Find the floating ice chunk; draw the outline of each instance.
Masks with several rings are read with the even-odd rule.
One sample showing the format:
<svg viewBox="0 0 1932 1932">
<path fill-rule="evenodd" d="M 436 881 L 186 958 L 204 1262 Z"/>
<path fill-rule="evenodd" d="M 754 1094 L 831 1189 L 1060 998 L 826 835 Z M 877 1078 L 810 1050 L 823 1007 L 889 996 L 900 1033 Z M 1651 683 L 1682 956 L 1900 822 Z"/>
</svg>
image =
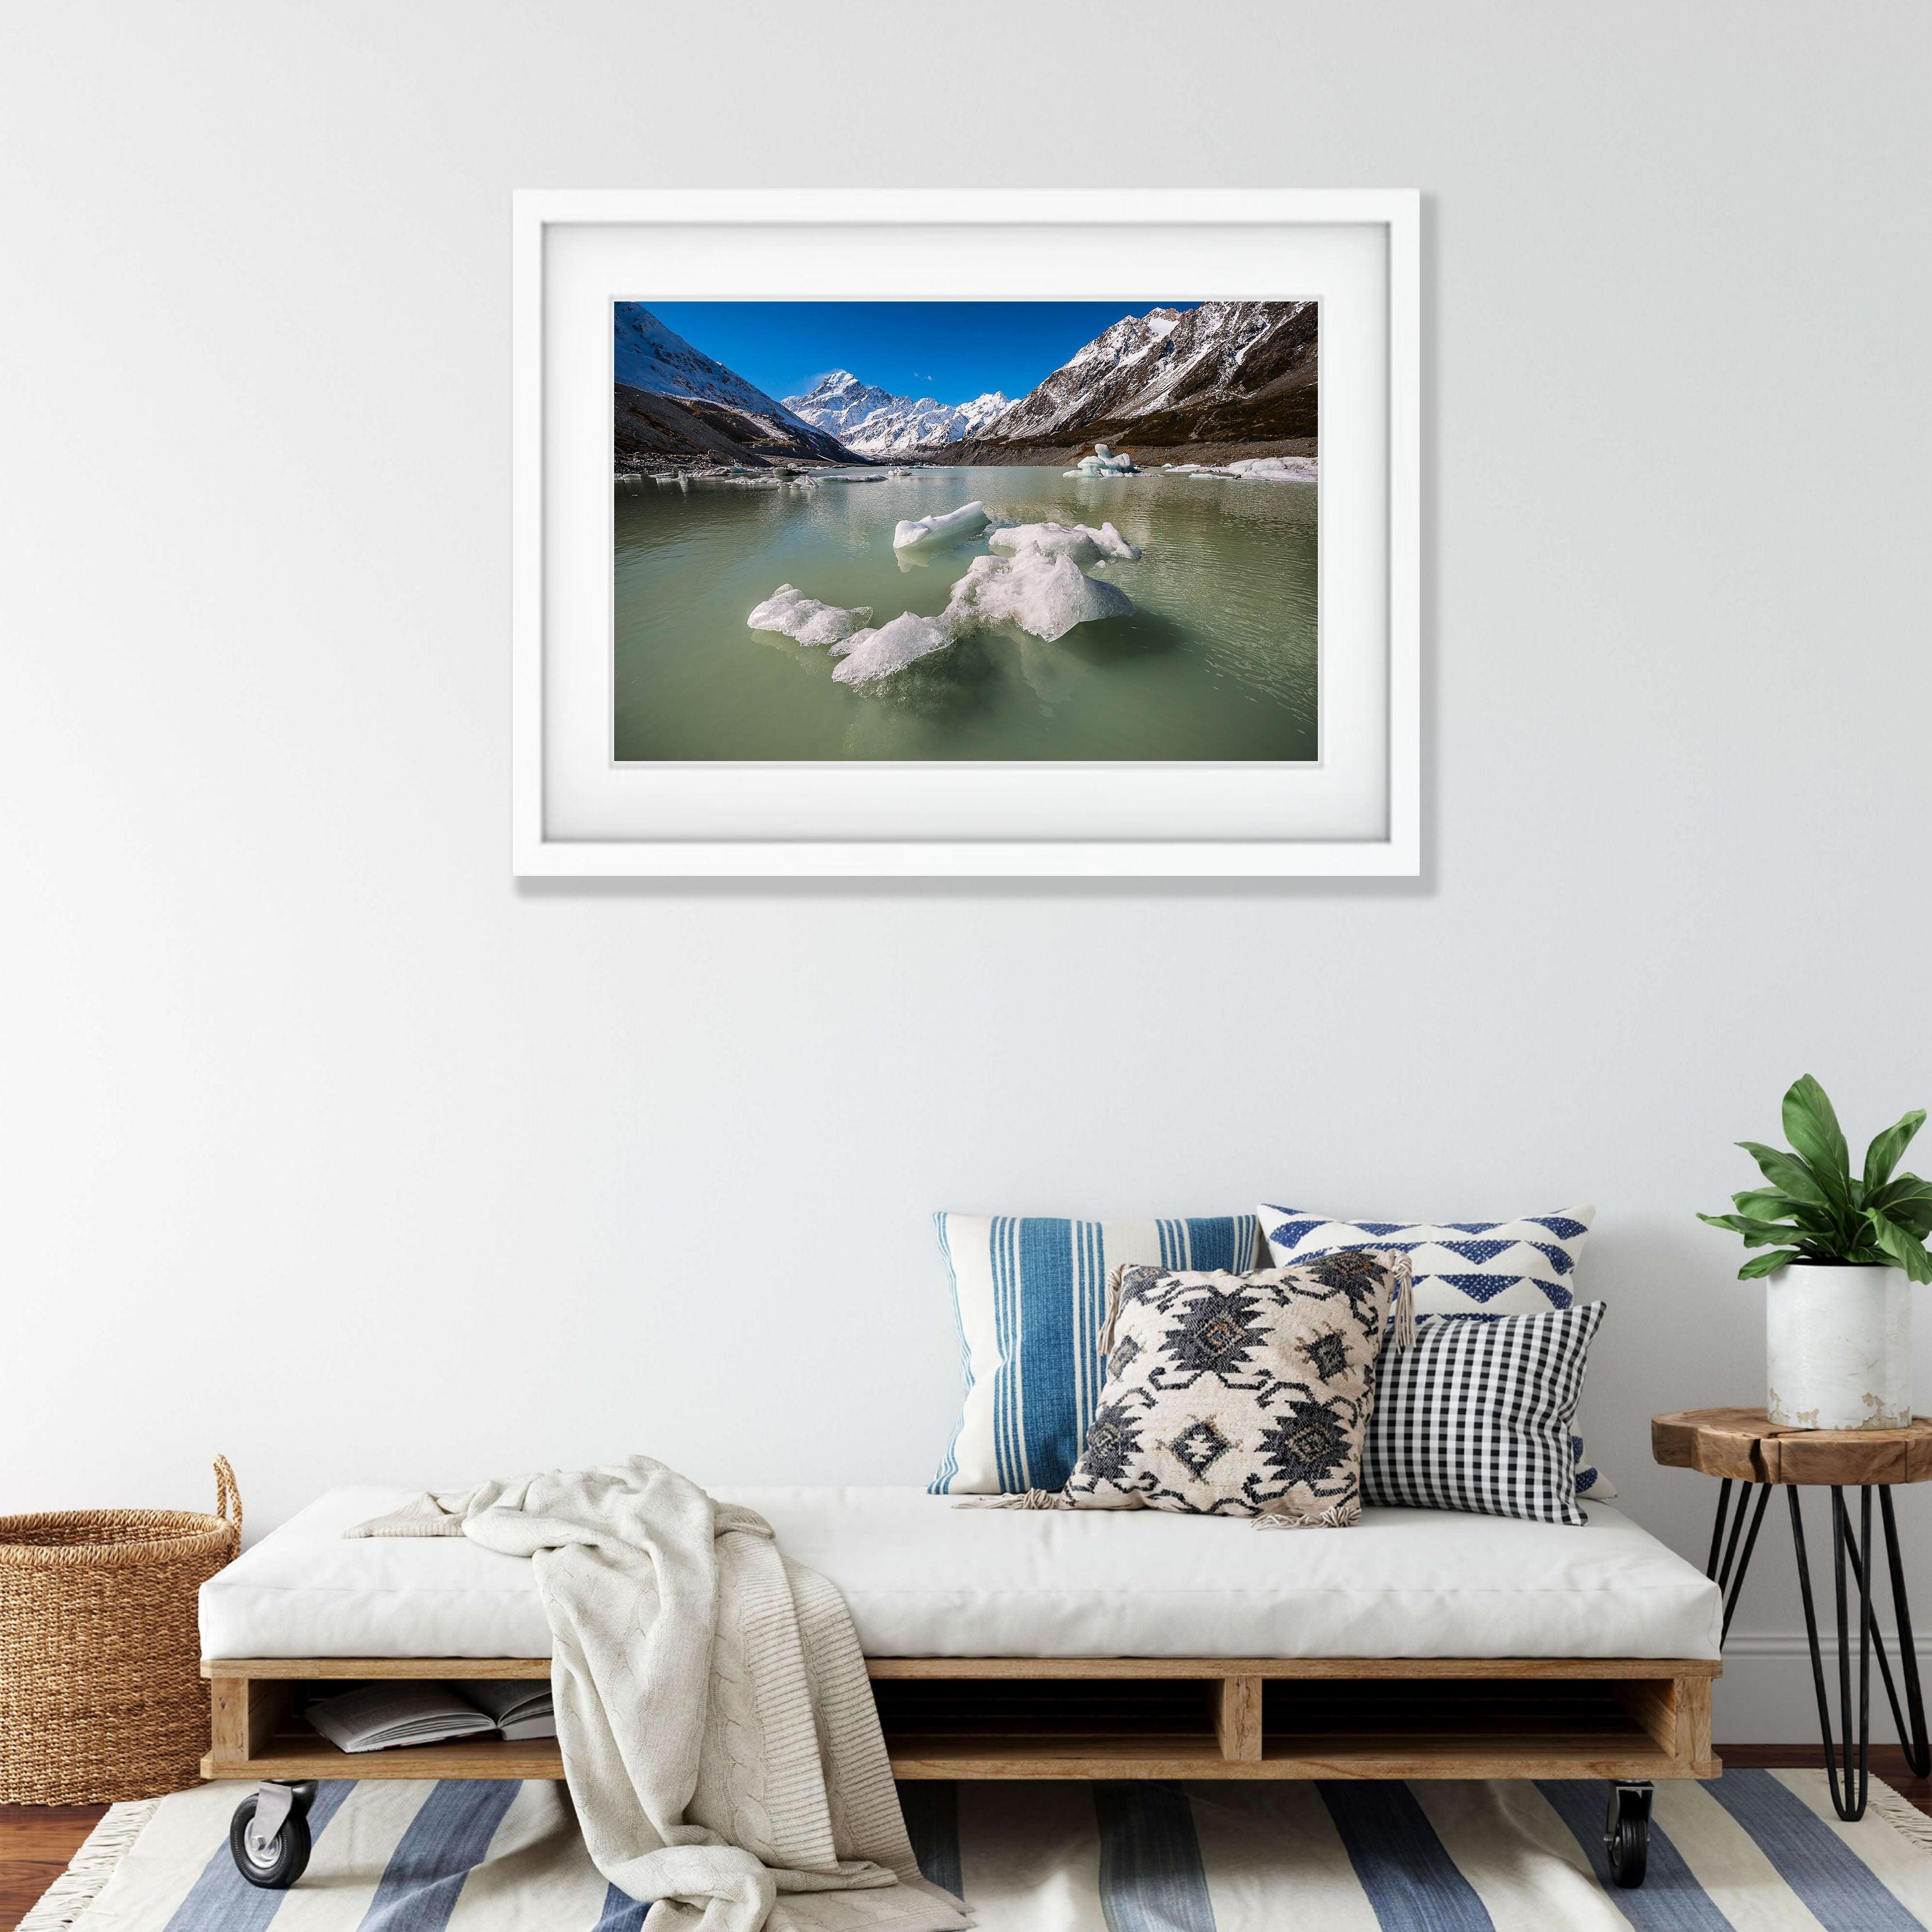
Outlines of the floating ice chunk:
<svg viewBox="0 0 1932 1932">
<path fill-rule="evenodd" d="M 832 673 L 836 680 L 856 686 L 889 676 L 920 658 L 950 646 L 956 634 L 946 616 L 931 620 L 908 611 L 877 629 L 863 629 L 836 649 L 833 654 L 843 656 Z"/>
<path fill-rule="evenodd" d="M 1292 456 L 1238 459 L 1220 466 L 1180 466 L 1198 479 L 1314 483 L 1318 480 L 1318 464 L 1316 458 Z"/>
<path fill-rule="evenodd" d="M 1085 575 L 1067 555 L 1048 556 L 1030 549 L 1010 559 L 994 555 L 974 559 L 966 576 L 956 583 L 944 618 L 956 632 L 973 622 L 1012 621 L 1029 633 L 1051 643 L 1084 621 L 1132 614 L 1134 606 L 1124 592 Z"/>
<path fill-rule="evenodd" d="M 1094 452 L 1078 460 L 1073 470 L 1064 474 L 1069 476 L 1112 476 L 1136 473 L 1136 467 L 1130 453 L 1112 453 L 1105 442 L 1096 442 Z"/>
<path fill-rule="evenodd" d="M 990 532 L 987 540 L 990 550 L 1010 556 L 1029 550 L 1047 556 L 1070 556 L 1077 567 L 1083 568 L 1095 561 L 1100 554 L 1091 539 L 1093 534 L 1084 526 L 1065 526 L 1053 521 L 1010 526 Z"/>
<path fill-rule="evenodd" d="M 992 521 L 982 502 L 974 500 L 950 512 L 935 514 L 920 519 L 901 520 L 896 526 L 892 542 L 895 550 L 917 548 L 938 550 L 950 548 L 980 535 Z"/>
<path fill-rule="evenodd" d="M 831 655 L 842 658 L 832 673 L 837 680 L 854 686 L 883 679 L 951 644 L 964 633 L 985 624 L 1009 620 L 1046 642 L 1053 642 L 1084 621 L 1133 614 L 1132 602 L 1121 590 L 1084 575 L 1067 556 L 1052 556 L 1030 549 L 1011 559 L 995 555 L 975 558 L 966 576 L 955 584 L 946 610 L 934 619 L 908 612 L 876 629 L 862 629 L 832 646 Z"/>
<path fill-rule="evenodd" d="M 987 538 L 990 549 L 1012 556 L 1030 549 L 1047 556 L 1066 556 L 1083 570 L 1109 558 L 1129 561 L 1137 560 L 1142 554 L 1138 548 L 1126 542 L 1109 521 L 1097 530 L 1084 525 L 1066 526 L 1053 522 L 1001 527 L 992 532 Z"/>
<path fill-rule="evenodd" d="M 1318 462 L 1312 458 L 1274 456 L 1234 460 L 1226 466 L 1230 472 L 1251 480 L 1282 482 L 1315 482 L 1318 478 Z"/>
<path fill-rule="evenodd" d="M 872 607 L 844 609 L 807 598 L 793 585 L 782 584 L 772 598 L 757 606 L 747 620 L 748 628 L 779 632 L 808 646 L 836 645 L 850 638 L 872 620 Z"/>
</svg>

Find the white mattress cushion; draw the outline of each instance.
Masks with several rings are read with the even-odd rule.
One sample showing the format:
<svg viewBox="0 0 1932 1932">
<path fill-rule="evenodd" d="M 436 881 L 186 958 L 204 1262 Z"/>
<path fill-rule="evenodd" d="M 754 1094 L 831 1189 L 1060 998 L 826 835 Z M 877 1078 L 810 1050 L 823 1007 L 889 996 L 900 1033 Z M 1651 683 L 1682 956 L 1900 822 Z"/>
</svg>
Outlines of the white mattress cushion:
<svg viewBox="0 0 1932 1932">
<path fill-rule="evenodd" d="M 764 1514 L 788 1555 L 826 1575 L 846 1596 L 865 1652 L 873 1656 L 1528 1657 L 1717 1657 L 1720 1602 L 1714 1584 L 1612 1508 L 1592 1502 L 1583 1528 L 1432 1510 L 1368 1508 L 1348 1530 L 1258 1533 L 1249 1522 L 1146 1511 L 1058 1513 L 968 1510 L 916 1489 L 718 1489 L 715 1494 Z M 458 1538 L 343 1540 L 342 1530 L 407 1499 L 402 1490 L 358 1486 L 328 1492 L 202 1587 L 200 1616 L 206 1656 L 547 1656 L 551 1646 L 530 1564 Z"/>
</svg>

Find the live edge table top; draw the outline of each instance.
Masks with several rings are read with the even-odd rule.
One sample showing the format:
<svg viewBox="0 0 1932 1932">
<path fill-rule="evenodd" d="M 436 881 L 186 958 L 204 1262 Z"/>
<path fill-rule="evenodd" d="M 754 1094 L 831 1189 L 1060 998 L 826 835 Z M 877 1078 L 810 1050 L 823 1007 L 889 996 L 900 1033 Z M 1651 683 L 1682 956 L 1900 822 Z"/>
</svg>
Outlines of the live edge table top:
<svg viewBox="0 0 1932 1932">
<path fill-rule="evenodd" d="M 1932 1480 L 1932 1420 L 1916 1417 L 1906 1428 L 1865 1431 L 1791 1430 L 1770 1424 L 1764 1408 L 1719 1408 L 1660 1415 L 1652 1418 L 1652 1454 L 1658 1463 L 1754 1484 L 1858 1486 L 1906 1484 Z"/>
</svg>

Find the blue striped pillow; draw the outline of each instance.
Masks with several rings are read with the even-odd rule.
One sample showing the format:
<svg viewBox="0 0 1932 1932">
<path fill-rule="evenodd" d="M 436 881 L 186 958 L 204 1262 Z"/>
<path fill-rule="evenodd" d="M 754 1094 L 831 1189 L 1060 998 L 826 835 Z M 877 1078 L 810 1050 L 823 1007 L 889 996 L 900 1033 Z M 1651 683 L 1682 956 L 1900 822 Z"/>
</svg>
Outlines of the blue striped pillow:
<svg viewBox="0 0 1932 1932">
<path fill-rule="evenodd" d="M 1262 1224 L 1252 1214 L 1201 1219 L 1084 1220 L 1045 1217 L 971 1216 L 940 1213 L 934 1216 L 952 1282 L 965 1387 L 961 1420 L 930 1490 L 937 1494 L 1012 1493 L 1063 1488 L 1078 1458 L 1106 1372 L 1097 1340 L 1106 1318 L 1108 1280 L 1114 1268 L 1139 1264 L 1172 1270 L 1250 1271 L 1262 1263 Z"/>
</svg>

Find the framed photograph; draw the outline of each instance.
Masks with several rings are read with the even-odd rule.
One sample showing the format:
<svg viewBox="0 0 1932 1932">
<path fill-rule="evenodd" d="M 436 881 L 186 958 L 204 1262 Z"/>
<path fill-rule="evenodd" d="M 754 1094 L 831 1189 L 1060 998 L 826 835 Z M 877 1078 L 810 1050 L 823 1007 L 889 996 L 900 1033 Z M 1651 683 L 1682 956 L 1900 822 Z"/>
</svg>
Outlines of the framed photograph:
<svg viewBox="0 0 1932 1932">
<path fill-rule="evenodd" d="M 1403 875 L 1420 871 L 1418 196 L 1409 192 L 522 193 L 514 203 L 514 866 L 520 875 Z"/>
</svg>

